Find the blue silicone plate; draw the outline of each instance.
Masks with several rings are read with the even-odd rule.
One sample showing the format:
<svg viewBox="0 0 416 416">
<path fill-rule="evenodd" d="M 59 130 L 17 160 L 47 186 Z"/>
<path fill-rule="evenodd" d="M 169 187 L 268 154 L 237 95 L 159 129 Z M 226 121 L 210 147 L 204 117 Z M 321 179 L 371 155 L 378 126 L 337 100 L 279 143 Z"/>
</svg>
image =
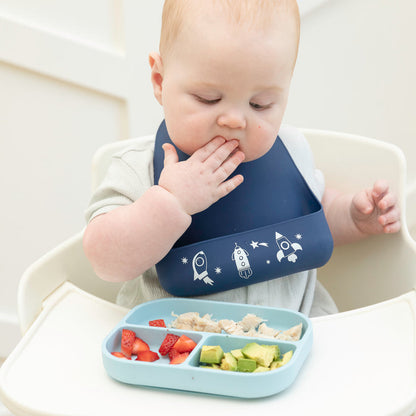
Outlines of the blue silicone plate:
<svg viewBox="0 0 416 416">
<path fill-rule="evenodd" d="M 295 380 L 312 347 L 312 322 L 303 314 L 289 310 L 250 305 L 181 298 L 167 298 L 142 304 L 132 309 L 106 337 L 102 345 L 102 356 L 105 369 L 112 378 L 125 383 L 140 385 L 246 398 L 255 398 L 273 395 L 289 387 Z M 201 368 L 199 360 L 202 345 L 220 345 L 225 352 L 245 346 L 248 342 L 257 342 L 261 344 L 278 345 L 282 355 L 289 350 L 293 350 L 293 356 L 289 363 L 275 370 L 257 373 L 245 373 Z M 285 330 L 302 323 L 302 335 L 299 341 L 285 341 L 267 338 L 240 336 L 173 329 L 168 326 L 175 318 L 172 313 L 178 315 L 187 312 L 197 312 L 202 316 L 208 313 L 214 320 L 229 319 L 240 322 L 246 314 L 251 313 L 263 318 L 268 326 L 280 330 Z M 179 335 L 185 334 L 195 341 L 197 345 L 183 364 L 171 365 L 167 356 L 153 362 L 146 362 L 121 359 L 114 356 L 110 352 L 120 351 L 121 335 L 123 328 L 133 330 L 137 336 L 147 342 L 151 350 L 157 352 L 167 333 Z M 148 321 L 163 318 L 168 328 L 150 327 Z"/>
</svg>

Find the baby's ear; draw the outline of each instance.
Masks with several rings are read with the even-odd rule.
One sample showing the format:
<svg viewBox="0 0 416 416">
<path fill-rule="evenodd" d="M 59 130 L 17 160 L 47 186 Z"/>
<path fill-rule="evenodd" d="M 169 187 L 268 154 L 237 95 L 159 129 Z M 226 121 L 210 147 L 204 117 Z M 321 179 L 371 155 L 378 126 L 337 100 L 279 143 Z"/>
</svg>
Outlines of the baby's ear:
<svg viewBox="0 0 416 416">
<path fill-rule="evenodd" d="M 162 106 L 162 94 L 163 72 L 163 64 L 162 59 L 159 53 L 155 52 L 149 54 L 149 62 L 151 69 L 151 80 L 155 97 Z"/>
</svg>

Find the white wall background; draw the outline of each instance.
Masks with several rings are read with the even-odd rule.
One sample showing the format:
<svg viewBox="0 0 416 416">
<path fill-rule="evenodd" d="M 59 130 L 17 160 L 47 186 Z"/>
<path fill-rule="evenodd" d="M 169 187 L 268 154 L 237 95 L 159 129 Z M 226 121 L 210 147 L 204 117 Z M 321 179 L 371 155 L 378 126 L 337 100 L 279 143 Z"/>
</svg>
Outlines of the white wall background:
<svg viewBox="0 0 416 416">
<path fill-rule="evenodd" d="M 16 324 L 16 294 L 20 276 L 32 262 L 84 226 L 83 212 L 89 200 L 90 163 L 94 151 L 104 143 L 153 132 L 160 120 L 161 112 L 151 93 L 147 57 L 149 50 L 157 49 L 162 0 L 0 0 L 0 181 L 2 214 L 0 220 L 0 358 L 9 347 L 4 345 L 5 334 Z M 377 138 L 398 144 L 406 153 L 409 165 L 409 184 L 416 182 L 416 125 L 415 121 L 416 71 L 415 43 L 416 35 L 416 4 L 411 0 L 299 0 L 303 15 L 301 46 L 286 121 L 298 126 L 344 131 Z M 309 11 L 320 2 L 322 7 Z"/>
<path fill-rule="evenodd" d="M 0 5 L 0 136 L 1 143 L 0 170 L 3 214 L 0 218 L 0 245 L 1 249 L 0 272 L 0 312 L 15 313 L 17 285 L 22 272 L 36 259 L 84 226 L 83 213 L 89 198 L 90 163 L 94 151 L 104 143 L 150 132 L 159 116 L 159 109 L 151 94 L 147 61 L 147 52 L 157 47 L 161 1 L 151 1 L 151 8 L 146 8 L 149 2 L 140 1 L 92 0 L 53 1 L 47 0 L 1 0 Z"/>
<path fill-rule="evenodd" d="M 298 61 L 292 86 L 291 97 L 285 120 L 298 126 L 343 131 L 376 138 L 397 144 L 404 150 L 408 159 L 409 183 L 416 182 L 416 33 L 416 3 L 412 0 L 330 0 L 320 8 L 308 14 L 303 20 L 301 41 Z"/>
</svg>

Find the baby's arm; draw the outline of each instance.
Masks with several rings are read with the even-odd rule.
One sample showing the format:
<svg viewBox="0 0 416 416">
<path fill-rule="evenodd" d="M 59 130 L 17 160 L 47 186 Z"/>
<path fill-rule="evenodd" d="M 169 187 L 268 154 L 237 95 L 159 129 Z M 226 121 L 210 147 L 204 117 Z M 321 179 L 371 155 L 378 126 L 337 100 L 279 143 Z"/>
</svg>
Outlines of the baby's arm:
<svg viewBox="0 0 416 416">
<path fill-rule="evenodd" d="M 350 243 L 356 241 L 373 234 L 388 233 L 394 233 L 400 231 L 400 211 L 397 205 L 397 197 L 389 188 L 388 184 L 384 181 L 377 181 L 372 188 L 366 189 L 354 194 L 343 194 L 333 189 L 326 189 L 322 201 L 323 206 L 334 241 L 335 245 Z"/>
<path fill-rule="evenodd" d="M 233 152 L 238 145 L 237 141 L 226 142 L 220 138 L 216 138 L 194 153 L 187 161 L 179 162 L 174 146 L 165 145 L 165 165 L 160 177 L 159 184 L 151 187 L 136 201 L 129 205 L 119 207 L 107 213 L 99 215 L 90 222 L 85 231 L 83 241 L 84 250 L 98 276 L 107 281 L 125 281 L 137 277 L 164 257 L 191 223 L 191 215 L 205 209 L 237 187 L 243 180 L 240 174 L 226 180 L 244 158 L 241 151 Z"/>
</svg>

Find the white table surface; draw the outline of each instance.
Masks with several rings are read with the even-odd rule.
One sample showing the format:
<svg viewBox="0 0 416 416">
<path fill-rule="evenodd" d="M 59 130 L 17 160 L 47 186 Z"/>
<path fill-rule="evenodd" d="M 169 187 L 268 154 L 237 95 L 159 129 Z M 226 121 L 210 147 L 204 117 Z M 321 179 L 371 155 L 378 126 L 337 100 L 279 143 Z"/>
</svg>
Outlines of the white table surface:
<svg viewBox="0 0 416 416">
<path fill-rule="evenodd" d="M 366 308 L 322 318 L 313 318 L 314 341 L 311 353 L 294 384 L 283 392 L 267 398 L 247 400 L 147 387 L 125 385 L 110 378 L 104 370 L 101 359 L 101 344 L 103 339 L 125 314 L 126 310 L 90 295 L 67 283 L 46 301 L 44 310 L 0 369 L 0 398 L 15 416 L 25 415 L 82 416 L 129 414 L 134 408 L 134 414 L 150 411 L 164 415 L 204 414 L 250 416 L 263 413 L 294 415 L 352 415 L 356 416 L 409 415 L 416 407 L 416 297 L 415 292 Z"/>
</svg>

